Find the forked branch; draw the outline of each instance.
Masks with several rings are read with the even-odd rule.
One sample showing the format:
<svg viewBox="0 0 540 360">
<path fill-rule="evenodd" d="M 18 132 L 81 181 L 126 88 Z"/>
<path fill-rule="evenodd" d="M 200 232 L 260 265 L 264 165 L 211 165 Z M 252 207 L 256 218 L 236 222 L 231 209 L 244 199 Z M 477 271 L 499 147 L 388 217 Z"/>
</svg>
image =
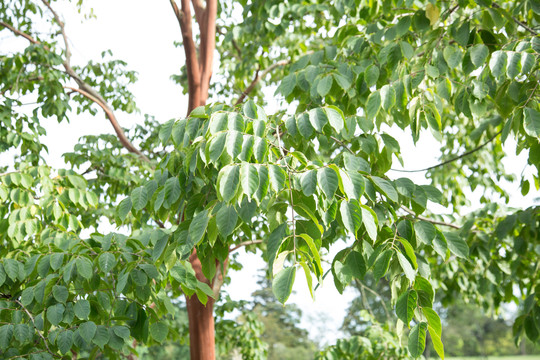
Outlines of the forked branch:
<svg viewBox="0 0 540 360">
<path fill-rule="evenodd" d="M 272 71 L 276 68 L 282 66 L 284 66 L 290 63 L 290 60 L 281 60 L 273 64 L 263 71 L 262 74 L 256 76 L 247 88 L 242 93 L 238 99 L 235 103 L 235 105 L 238 105 L 242 103 L 246 97 L 250 93 L 254 90 L 255 86 L 263 79 Z"/>
</svg>

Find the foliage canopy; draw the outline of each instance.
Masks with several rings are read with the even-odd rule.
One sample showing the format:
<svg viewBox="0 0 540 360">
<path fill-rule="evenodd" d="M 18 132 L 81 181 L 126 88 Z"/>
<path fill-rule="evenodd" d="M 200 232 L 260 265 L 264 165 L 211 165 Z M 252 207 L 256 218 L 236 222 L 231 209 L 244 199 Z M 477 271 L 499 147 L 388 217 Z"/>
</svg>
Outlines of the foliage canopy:
<svg viewBox="0 0 540 360">
<path fill-rule="evenodd" d="M 0 49 L 0 151 L 15 154 L 13 166 L 0 175 L 0 356 L 48 359 L 65 356 L 117 358 L 138 343 L 158 343 L 179 337 L 176 327 L 163 316 L 177 311 L 171 300 L 184 294 L 212 307 L 233 252 L 240 246 L 260 247 L 273 277 L 273 291 L 278 301 L 285 303 L 299 274 L 314 292 L 321 281 L 333 281 L 340 292 L 354 279 L 362 279 L 367 274 L 388 280 L 397 322 L 396 333 L 408 328 L 408 351 L 414 358 L 422 355 L 428 331 L 438 355 L 444 357 L 441 322 L 433 307 L 435 291 L 441 292 L 444 305 L 458 298 L 473 299 L 495 309 L 507 302 L 519 303 L 520 313 L 513 328 L 516 342 L 524 335 L 534 342 L 540 339 L 539 208 L 508 209 L 503 205 L 512 195 L 504 190 L 504 181 L 518 181 L 523 194 L 539 189 L 540 149 L 540 110 L 538 100 L 540 44 L 539 29 L 540 5 L 537 0 L 472 1 L 354 0 L 318 1 L 223 1 L 216 5 L 220 81 L 210 86 L 211 105 L 204 105 L 206 97 L 191 101 L 188 118 L 159 123 L 150 117 L 126 134 L 119 126 L 114 113 L 137 109 L 128 86 L 137 76 L 105 52 L 103 62 L 72 66 L 64 25 L 55 8 L 57 1 L 5 0 L 0 5 L 1 36 L 16 36 L 19 48 Z M 44 118 L 66 121 L 82 111 L 97 115 L 102 109 L 115 128 L 116 135 L 87 136 L 65 157 L 67 169 L 53 169 L 43 161 Z M 392 170 L 395 160 L 401 162 L 400 142 L 390 134 L 395 127 L 408 131 L 414 141 L 431 136 L 440 142 L 441 164 L 422 170 L 431 184 L 420 185 Z M 517 179 L 502 167 L 505 143 L 528 153 L 529 172 Z M 270 116 L 265 110 L 265 88 L 276 85 L 283 107 Z M 193 95 L 194 75 L 188 66 L 174 78 Z M 468 196 L 477 188 L 483 193 L 480 209 L 467 214 Z M 100 234 L 96 228 L 104 216 L 125 231 Z M 331 245 L 343 247 L 326 267 L 323 260 Z M 192 44 L 186 40 L 186 18 L 179 15 L 187 55 Z M 448 215 L 437 215 L 430 210 L 433 203 L 446 207 Z M 201 53 L 210 42 L 212 33 L 201 32 Z M 20 110 L 26 97 L 36 101 L 31 112 Z M 193 1 L 195 18 L 201 14 L 202 2 Z M 209 14 L 216 2 L 207 1 Z M 209 75 L 202 64 L 202 79 Z M 332 348 L 322 358 L 331 358 Z"/>
</svg>

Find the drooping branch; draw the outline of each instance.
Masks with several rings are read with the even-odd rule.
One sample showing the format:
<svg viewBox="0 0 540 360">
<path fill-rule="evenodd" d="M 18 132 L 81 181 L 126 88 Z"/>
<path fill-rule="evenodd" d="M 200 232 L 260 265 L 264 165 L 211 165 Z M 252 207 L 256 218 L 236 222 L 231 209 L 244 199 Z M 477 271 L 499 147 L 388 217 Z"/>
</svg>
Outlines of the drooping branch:
<svg viewBox="0 0 540 360">
<path fill-rule="evenodd" d="M 284 66 L 290 63 L 290 60 L 281 60 L 273 64 L 263 71 L 261 75 L 257 75 L 246 89 L 242 93 L 238 99 L 235 103 L 235 105 L 237 105 L 243 102 L 247 95 L 253 91 L 256 85 L 263 79 L 272 71 L 276 68 L 282 66 Z"/>
<path fill-rule="evenodd" d="M 421 169 L 413 170 L 394 169 L 390 169 L 391 171 L 400 172 L 411 173 L 418 172 L 422 172 L 434 169 L 448 164 L 461 159 L 474 153 L 480 150 L 491 142 L 499 135 L 503 132 L 501 130 L 486 141 L 477 147 L 466 152 L 458 156 L 429 167 Z"/>
<path fill-rule="evenodd" d="M 143 154 L 135 147 L 134 147 L 126 136 L 119 124 L 114 113 L 105 102 L 103 102 L 98 98 L 94 96 L 88 92 L 84 90 L 71 87 L 66 87 L 66 88 L 78 93 L 99 105 L 104 111 L 107 117 L 111 123 L 122 145 L 129 151 L 137 154 L 146 161 L 150 160 Z"/>
<path fill-rule="evenodd" d="M 74 71 L 69 62 L 70 58 L 70 52 L 67 37 L 64 30 L 64 25 L 59 18 L 57 13 L 52 9 L 50 5 L 46 0 L 42 0 L 46 6 L 50 9 L 53 15 L 61 28 L 61 32 L 65 42 L 66 50 L 65 48 L 66 58 L 62 64 L 67 75 L 71 78 L 78 84 L 79 88 L 66 87 L 83 95 L 87 98 L 93 101 L 103 108 L 117 135 L 121 143 L 127 150 L 140 156 L 143 160 L 148 162 L 149 160 L 144 154 L 131 143 L 120 126 L 113 111 L 103 97 L 94 89 L 88 84 Z M 0 22 L 0 25 L 6 28 L 16 35 L 23 37 L 31 43 L 37 45 L 42 45 L 41 42 L 35 39 L 31 36 L 16 28 L 4 22 Z M 47 45 L 42 47 L 47 51 L 52 51 Z"/>
<path fill-rule="evenodd" d="M 198 63 L 196 46 L 193 39 L 191 19 L 191 13 L 189 0 L 181 0 L 181 11 L 174 0 L 169 0 L 180 26 L 183 41 L 183 45 L 186 58 L 186 68 L 188 80 L 188 91 L 189 95 L 188 114 L 195 108 L 200 105 L 201 99 L 200 95 L 201 79 L 201 71 Z"/>
</svg>

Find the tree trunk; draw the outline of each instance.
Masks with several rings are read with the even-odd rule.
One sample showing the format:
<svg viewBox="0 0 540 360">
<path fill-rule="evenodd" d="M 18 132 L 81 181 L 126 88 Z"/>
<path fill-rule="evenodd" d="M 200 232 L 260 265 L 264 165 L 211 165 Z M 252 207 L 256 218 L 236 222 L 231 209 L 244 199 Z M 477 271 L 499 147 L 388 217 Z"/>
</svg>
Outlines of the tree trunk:
<svg viewBox="0 0 540 360">
<path fill-rule="evenodd" d="M 215 360 L 215 345 L 214 322 L 213 310 L 214 300 L 210 298 L 207 303 L 206 306 L 201 303 L 196 295 L 192 295 L 190 299 L 186 297 L 189 325 L 190 347 L 190 356 L 192 360 Z"/>
</svg>

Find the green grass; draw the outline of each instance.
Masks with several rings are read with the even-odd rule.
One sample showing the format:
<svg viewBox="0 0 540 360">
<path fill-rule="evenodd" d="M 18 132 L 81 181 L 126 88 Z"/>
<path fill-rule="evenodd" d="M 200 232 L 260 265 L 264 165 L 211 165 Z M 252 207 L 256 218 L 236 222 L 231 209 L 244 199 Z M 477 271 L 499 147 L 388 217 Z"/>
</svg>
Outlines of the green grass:
<svg viewBox="0 0 540 360">
<path fill-rule="evenodd" d="M 450 357 L 444 359 L 451 360 L 540 360 L 540 355 L 530 355 L 520 356 L 516 355 L 515 356 L 511 356 L 489 357 Z"/>
</svg>

